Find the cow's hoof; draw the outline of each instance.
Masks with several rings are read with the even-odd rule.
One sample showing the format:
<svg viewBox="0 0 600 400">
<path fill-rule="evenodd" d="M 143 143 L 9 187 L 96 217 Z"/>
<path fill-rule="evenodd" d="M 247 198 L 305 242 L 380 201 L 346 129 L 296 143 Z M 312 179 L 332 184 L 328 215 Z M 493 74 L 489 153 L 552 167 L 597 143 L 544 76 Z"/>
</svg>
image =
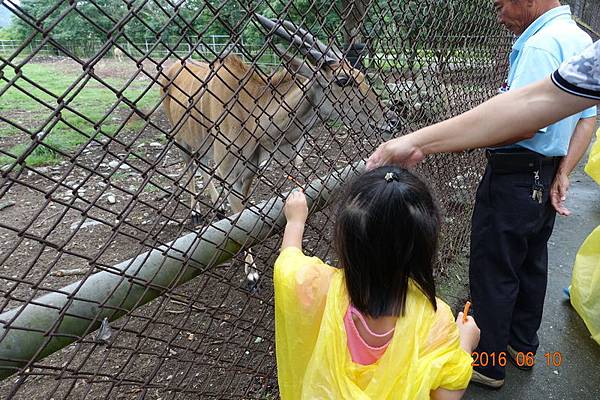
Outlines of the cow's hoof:
<svg viewBox="0 0 600 400">
<path fill-rule="evenodd" d="M 252 272 L 248 274 L 246 281 L 246 288 L 251 294 L 255 294 L 259 292 L 260 290 L 260 277 L 258 273 L 256 272 Z"/>
<path fill-rule="evenodd" d="M 193 226 L 195 226 L 200 225 L 204 223 L 204 217 L 199 213 L 195 211 L 193 211 L 191 217 L 191 222 Z"/>
<path fill-rule="evenodd" d="M 226 210 L 221 208 L 220 208 L 215 211 L 215 214 L 218 220 L 221 220 L 226 218 Z"/>
</svg>

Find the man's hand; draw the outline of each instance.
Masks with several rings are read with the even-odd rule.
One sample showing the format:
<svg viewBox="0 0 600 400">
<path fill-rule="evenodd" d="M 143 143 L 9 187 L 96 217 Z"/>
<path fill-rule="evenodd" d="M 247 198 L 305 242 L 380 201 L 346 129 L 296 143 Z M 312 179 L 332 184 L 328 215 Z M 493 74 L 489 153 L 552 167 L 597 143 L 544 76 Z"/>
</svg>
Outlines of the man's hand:
<svg viewBox="0 0 600 400">
<path fill-rule="evenodd" d="M 569 216 L 571 213 L 567 208 L 565 204 L 566 199 L 569 188 L 570 182 L 567 174 L 559 170 L 556 175 L 550 189 L 550 198 L 552 206 L 553 206 L 558 214 L 564 216 Z"/>
<path fill-rule="evenodd" d="M 410 167 L 414 166 L 423 160 L 425 157 L 424 153 L 416 146 L 412 142 L 410 136 L 404 136 L 390 140 L 380 145 L 372 155 L 367 159 L 366 166 L 367 170 L 371 170 L 383 166 L 392 164 L 404 167 Z"/>
</svg>

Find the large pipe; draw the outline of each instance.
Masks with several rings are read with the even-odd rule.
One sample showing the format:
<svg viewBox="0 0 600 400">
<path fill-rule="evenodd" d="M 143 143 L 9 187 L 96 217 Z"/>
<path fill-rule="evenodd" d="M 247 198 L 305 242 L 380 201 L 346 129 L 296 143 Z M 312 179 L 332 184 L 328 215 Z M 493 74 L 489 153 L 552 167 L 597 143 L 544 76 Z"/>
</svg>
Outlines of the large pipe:
<svg viewBox="0 0 600 400">
<path fill-rule="evenodd" d="M 282 198 L 277 197 L 247 209 L 241 213 L 214 223 L 199 233 L 191 233 L 158 248 L 116 265 L 106 271 L 101 271 L 50 294 L 44 295 L 25 305 L 0 315 L 0 381 L 36 361 L 57 351 L 97 329 L 104 318 L 112 321 L 201 274 L 208 269 L 227 261 L 241 249 L 251 247 L 277 232 L 283 227 L 285 220 L 282 211 L 284 203 Z M 312 181 L 305 189 L 311 211 L 320 210 L 330 203 L 332 195 L 343 182 L 359 173 L 364 167 L 364 163 L 359 162 L 337 171 L 324 178 Z"/>
</svg>

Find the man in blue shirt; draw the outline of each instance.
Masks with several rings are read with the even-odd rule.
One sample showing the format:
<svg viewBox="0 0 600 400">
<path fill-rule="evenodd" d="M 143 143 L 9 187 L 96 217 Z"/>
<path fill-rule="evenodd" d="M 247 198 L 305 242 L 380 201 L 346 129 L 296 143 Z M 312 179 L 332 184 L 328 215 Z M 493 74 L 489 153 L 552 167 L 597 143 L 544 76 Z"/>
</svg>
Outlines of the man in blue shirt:
<svg viewBox="0 0 600 400">
<path fill-rule="evenodd" d="M 500 368 L 483 369 L 476 367 L 472 380 L 488 386 L 499 387 L 503 384 L 503 369 L 508 353 L 519 367 L 525 368 L 532 363 L 538 342 L 537 334 L 546 284 L 546 244 L 555 217 L 544 191 L 554 169 L 555 159 L 530 150 L 516 148 L 511 150 L 496 150 L 490 157 L 485 176 L 478 191 L 477 206 L 473 218 L 472 259 L 477 261 L 471 264 L 472 271 L 482 264 L 477 276 L 471 276 L 471 287 L 477 321 L 481 329 L 482 339 L 475 362 Z M 472 110 L 448 120 L 391 140 L 379 146 L 367 161 L 367 170 L 390 164 L 411 167 L 424 160 L 427 155 L 446 152 L 454 152 L 481 147 L 530 139 L 537 135 L 536 128 L 600 102 L 600 40 L 560 66 L 558 70 L 538 82 L 494 98 Z M 579 119 L 565 156 L 559 159 L 559 172 L 570 173 L 569 161 L 575 166 L 589 144 L 587 123 L 594 126 L 593 118 Z M 537 172 L 538 178 L 543 177 L 541 204 L 539 198 L 533 196 L 532 176 L 529 171 Z"/>
<path fill-rule="evenodd" d="M 569 185 L 568 176 L 583 155 L 591 139 L 595 125 L 596 109 L 592 108 L 539 130 L 532 138 L 487 151 L 488 165 L 477 192 L 475 207 L 472 219 L 470 273 L 470 285 L 475 317 L 481 330 L 481 338 L 472 381 L 497 389 L 503 385 L 505 374 L 503 363 L 507 356 L 521 369 L 531 369 L 539 343 L 537 333 L 541 322 L 547 279 L 547 243 L 553 229 L 556 212 L 569 214 L 562 203 Z M 493 0 L 499 21 L 517 36 L 510 55 L 510 68 L 504 90 L 516 89 L 548 77 L 567 59 L 582 51 L 592 43 L 592 39 L 573 22 L 569 6 L 561 6 L 557 0 Z M 558 196 L 550 196 L 550 192 L 557 192 Z M 560 199 L 553 203 L 551 197 Z"/>
</svg>

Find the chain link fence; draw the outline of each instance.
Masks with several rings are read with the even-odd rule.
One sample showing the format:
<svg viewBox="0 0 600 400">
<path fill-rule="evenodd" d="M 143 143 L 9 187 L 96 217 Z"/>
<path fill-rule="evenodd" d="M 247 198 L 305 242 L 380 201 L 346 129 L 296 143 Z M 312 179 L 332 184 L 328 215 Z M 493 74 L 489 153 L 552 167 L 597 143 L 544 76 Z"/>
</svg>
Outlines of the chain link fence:
<svg viewBox="0 0 600 400">
<path fill-rule="evenodd" d="M 562 2 L 571 6 L 571 9 L 574 16 L 583 27 L 589 30 L 592 35 L 595 35 L 594 40 L 598 40 L 600 37 L 600 4 L 594 0 L 568 0 Z"/>
<path fill-rule="evenodd" d="M 233 46 L 228 35 L 210 35 L 202 37 L 191 37 L 187 43 L 180 43 L 175 39 L 171 42 L 163 43 L 157 42 L 155 38 L 143 38 L 138 41 L 129 43 L 123 43 L 121 52 L 115 48 L 108 56 L 123 62 L 125 53 L 132 58 L 143 56 L 158 58 L 174 56 L 183 57 L 189 56 L 192 52 L 200 58 L 211 58 L 214 54 L 231 53 L 242 56 L 241 47 L 253 52 L 260 50 L 260 45 L 256 44 L 246 45 L 243 41 Z M 52 45 L 44 43 L 40 39 L 30 41 L 26 48 L 21 49 L 22 41 L 18 40 L 0 40 L 0 55 L 9 56 L 18 51 L 23 56 L 27 54 L 34 54 L 38 60 L 41 57 L 60 57 L 63 53 Z M 105 43 L 98 40 L 89 41 L 75 40 L 63 45 L 71 54 L 83 58 L 91 57 L 102 49 Z M 269 53 L 259 63 L 264 66 L 279 66 L 274 53 Z M 191 43 L 195 43 L 194 48 Z M 269 60 L 268 55 L 272 56 Z"/>
<path fill-rule="evenodd" d="M 0 393 L 11 399 L 96 399 L 277 398 L 271 272 L 280 241 L 284 193 L 302 184 L 314 203 L 305 238 L 305 250 L 335 265 L 336 255 L 330 244 L 333 216 L 329 207 L 338 186 L 361 170 L 359 165 L 381 141 L 463 112 L 495 94 L 505 75 L 511 38 L 497 23 L 489 2 L 388 0 L 200 1 L 139 0 L 33 1 L 3 1 L 12 13 L 16 45 L 0 53 L 0 144 L 0 379 Z M 442 282 L 465 255 L 473 194 L 484 165 L 480 151 L 433 156 L 416 171 L 431 184 L 445 216 L 437 273 Z"/>
</svg>

